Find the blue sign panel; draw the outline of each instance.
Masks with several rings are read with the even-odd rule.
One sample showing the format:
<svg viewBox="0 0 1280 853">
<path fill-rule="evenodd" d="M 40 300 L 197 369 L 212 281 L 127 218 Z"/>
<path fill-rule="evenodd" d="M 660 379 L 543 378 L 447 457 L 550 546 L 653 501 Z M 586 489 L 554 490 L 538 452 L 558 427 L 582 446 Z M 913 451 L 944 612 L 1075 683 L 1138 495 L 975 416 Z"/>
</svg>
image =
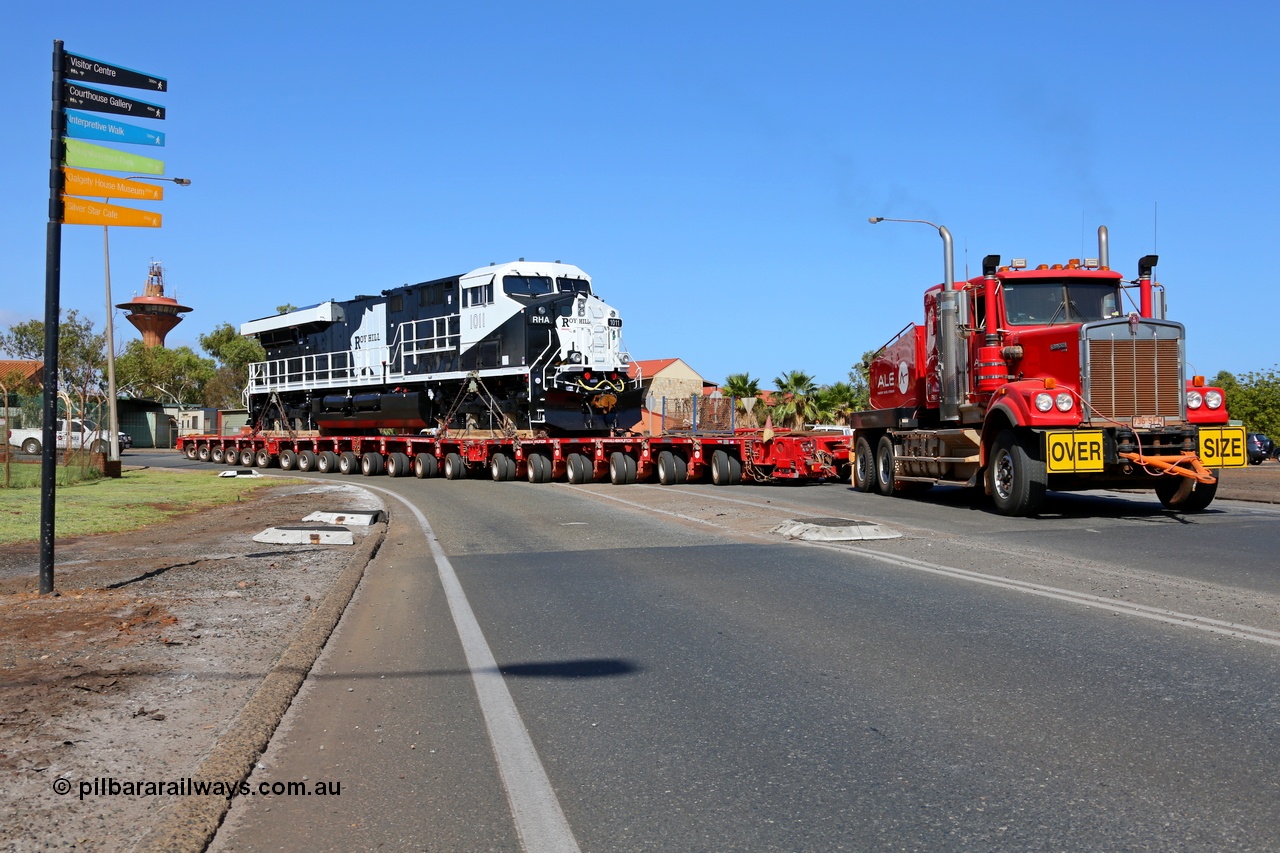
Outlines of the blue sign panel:
<svg viewBox="0 0 1280 853">
<path fill-rule="evenodd" d="M 165 133 L 117 121 L 91 113 L 66 109 L 66 135 L 72 138 L 98 140 L 163 147 L 165 143 Z"/>
</svg>

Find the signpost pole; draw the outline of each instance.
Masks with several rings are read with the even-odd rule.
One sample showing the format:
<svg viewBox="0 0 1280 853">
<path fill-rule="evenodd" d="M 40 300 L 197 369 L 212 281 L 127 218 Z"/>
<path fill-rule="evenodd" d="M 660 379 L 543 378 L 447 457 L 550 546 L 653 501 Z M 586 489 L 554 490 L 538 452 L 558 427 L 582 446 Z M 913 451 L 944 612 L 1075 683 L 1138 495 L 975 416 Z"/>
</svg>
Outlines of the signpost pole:
<svg viewBox="0 0 1280 853">
<path fill-rule="evenodd" d="M 55 499 L 57 449 L 58 351 L 60 315 L 60 280 L 63 173 L 62 168 L 62 152 L 65 119 L 63 99 L 65 86 L 63 41 L 55 40 L 53 44 L 53 71 L 49 221 L 47 227 L 46 283 L 44 346 L 40 554 L 40 595 L 54 592 Z"/>
</svg>

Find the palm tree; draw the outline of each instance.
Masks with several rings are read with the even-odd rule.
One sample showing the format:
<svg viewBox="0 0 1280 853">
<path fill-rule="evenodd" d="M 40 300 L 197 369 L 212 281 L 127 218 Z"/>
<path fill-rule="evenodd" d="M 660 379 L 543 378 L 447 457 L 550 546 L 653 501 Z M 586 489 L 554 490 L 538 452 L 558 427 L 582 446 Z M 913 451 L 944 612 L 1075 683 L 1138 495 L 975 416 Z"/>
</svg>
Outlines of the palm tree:
<svg viewBox="0 0 1280 853">
<path fill-rule="evenodd" d="M 743 416 L 742 424 L 749 428 L 754 428 L 758 425 L 753 412 L 748 410 L 744 401 L 757 398 L 760 393 L 759 381 L 750 377 L 748 372 L 728 375 L 721 387 L 721 394 L 735 399 L 735 410 Z"/>
<path fill-rule="evenodd" d="M 774 406 L 772 413 L 775 419 L 791 429 L 798 429 L 815 420 L 818 415 L 817 396 L 818 388 L 812 376 L 799 370 L 793 370 L 775 378 L 774 382 L 779 402 Z"/>
<path fill-rule="evenodd" d="M 850 416 L 856 409 L 856 399 L 857 391 L 851 383 L 845 382 L 838 382 L 820 388 L 817 397 L 819 414 L 816 420 L 825 423 L 847 425 Z"/>
</svg>

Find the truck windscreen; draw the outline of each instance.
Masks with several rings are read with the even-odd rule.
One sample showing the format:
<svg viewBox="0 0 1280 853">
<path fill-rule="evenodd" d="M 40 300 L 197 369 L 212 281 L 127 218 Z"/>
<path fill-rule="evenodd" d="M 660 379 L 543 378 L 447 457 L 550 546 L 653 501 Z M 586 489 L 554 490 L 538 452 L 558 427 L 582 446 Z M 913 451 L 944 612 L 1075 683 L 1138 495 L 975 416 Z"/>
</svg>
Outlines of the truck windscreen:
<svg viewBox="0 0 1280 853">
<path fill-rule="evenodd" d="M 1118 285 L 1114 283 L 1088 282 L 1071 279 L 1005 282 L 1003 287 L 1006 318 L 1009 325 L 1048 325 L 1056 323 L 1081 323 L 1111 318 L 1120 316 L 1120 298 Z"/>
</svg>

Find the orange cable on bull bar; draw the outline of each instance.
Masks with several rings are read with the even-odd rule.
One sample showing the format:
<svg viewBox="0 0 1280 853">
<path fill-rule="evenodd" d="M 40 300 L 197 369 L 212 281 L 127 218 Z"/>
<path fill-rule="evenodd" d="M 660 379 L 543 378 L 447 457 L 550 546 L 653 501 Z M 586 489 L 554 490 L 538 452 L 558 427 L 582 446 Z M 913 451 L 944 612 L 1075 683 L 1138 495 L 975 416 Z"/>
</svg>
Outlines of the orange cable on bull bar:
<svg viewBox="0 0 1280 853">
<path fill-rule="evenodd" d="M 1145 468 L 1151 465 L 1161 470 L 1161 474 L 1182 476 L 1193 479 L 1200 483 L 1209 484 L 1217 483 L 1217 479 L 1200 461 L 1197 455 L 1193 453 L 1186 453 L 1177 458 L 1170 461 L 1165 457 L 1146 457 L 1139 453 L 1124 452 L 1117 454 L 1122 458 L 1128 459 Z M 1190 464 L 1191 470 L 1179 466 L 1184 462 Z"/>
</svg>

